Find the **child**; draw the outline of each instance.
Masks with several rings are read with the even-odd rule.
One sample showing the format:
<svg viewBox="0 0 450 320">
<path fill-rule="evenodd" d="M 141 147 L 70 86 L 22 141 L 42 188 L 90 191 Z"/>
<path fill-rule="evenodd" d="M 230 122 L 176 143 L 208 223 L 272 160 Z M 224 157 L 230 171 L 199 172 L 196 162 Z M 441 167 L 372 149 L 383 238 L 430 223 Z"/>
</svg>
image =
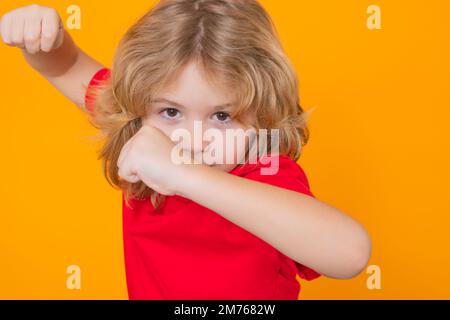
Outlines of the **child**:
<svg viewBox="0 0 450 320">
<path fill-rule="evenodd" d="M 371 255 L 371 241 L 365 229 L 357 222 L 337 209 L 316 199 L 310 190 L 304 171 L 296 162 L 308 138 L 305 116 L 299 104 L 297 77 L 282 48 L 271 19 L 259 3 L 253 0 L 162 0 L 128 30 L 118 47 L 112 68 L 106 68 L 79 49 L 65 30 L 56 11 L 50 8 L 32 5 L 9 12 L 1 19 L 1 36 L 6 44 L 21 48 L 27 62 L 80 108 L 100 131 L 105 141 L 100 153 L 106 178 L 114 186 L 123 191 L 123 237 L 128 294 L 130 299 L 297 299 L 300 289 L 296 276 L 309 280 L 323 276 L 339 279 L 353 278 L 364 269 Z M 278 145 L 268 143 L 268 153 L 258 156 L 256 163 L 249 161 L 249 143 L 232 148 L 234 162 L 175 163 L 173 133 L 183 129 L 193 136 L 197 120 L 207 129 L 224 134 L 225 130 L 276 129 Z M 208 146 L 203 142 L 187 149 L 192 161 L 207 153 Z M 277 168 L 275 175 L 261 173 L 275 163 Z M 223 138 L 223 146 L 229 149 L 230 139 Z M 235 160 L 245 156 L 244 164 Z"/>
</svg>

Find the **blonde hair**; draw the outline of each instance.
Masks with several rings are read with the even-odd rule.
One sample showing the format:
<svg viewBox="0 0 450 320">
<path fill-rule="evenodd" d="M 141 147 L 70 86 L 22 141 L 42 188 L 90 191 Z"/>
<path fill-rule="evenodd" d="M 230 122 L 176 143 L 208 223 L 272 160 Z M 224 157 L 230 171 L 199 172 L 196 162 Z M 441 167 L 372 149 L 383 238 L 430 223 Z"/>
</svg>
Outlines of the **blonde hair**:
<svg viewBox="0 0 450 320">
<path fill-rule="evenodd" d="M 130 197 L 141 198 L 149 197 L 154 207 L 158 208 L 164 197 L 141 182 L 130 184 L 118 177 L 117 159 L 123 146 L 141 127 L 141 120 L 155 94 L 175 77 L 188 62 L 197 62 L 206 77 L 213 81 L 233 90 L 237 96 L 237 108 L 231 116 L 240 121 L 246 115 L 254 129 L 279 129 L 279 153 L 288 155 L 296 161 L 300 156 L 302 146 L 307 143 L 309 133 L 306 125 L 305 114 L 300 105 L 298 90 L 298 80 L 293 67 L 284 52 L 272 20 L 262 6 L 255 0 L 162 0 L 134 24 L 125 34 L 118 46 L 109 78 L 92 92 L 94 96 L 92 124 L 100 129 L 105 140 L 98 157 L 103 160 L 104 174 L 110 184 L 124 190 L 127 206 Z"/>
</svg>

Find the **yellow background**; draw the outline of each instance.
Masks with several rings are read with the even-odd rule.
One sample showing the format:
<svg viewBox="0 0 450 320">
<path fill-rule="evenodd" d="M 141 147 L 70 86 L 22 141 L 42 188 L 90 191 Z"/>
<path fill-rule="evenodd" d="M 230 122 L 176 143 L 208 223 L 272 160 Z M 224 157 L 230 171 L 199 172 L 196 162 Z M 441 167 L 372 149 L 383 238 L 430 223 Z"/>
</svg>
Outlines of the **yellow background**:
<svg viewBox="0 0 450 320">
<path fill-rule="evenodd" d="M 448 17 L 450 2 L 445 0 L 415 1 L 283 1 L 267 0 L 262 2 L 274 19 L 286 50 L 299 75 L 302 102 L 305 109 L 316 107 L 310 122 L 311 138 L 300 161 L 307 174 L 316 197 L 341 209 L 365 225 L 373 239 L 373 254 L 369 263 L 381 267 L 381 290 L 369 290 L 366 285 L 368 275 L 364 272 L 352 280 L 338 280 L 322 277 L 309 283 L 303 280 L 302 299 L 339 299 L 450 298 L 450 228 L 449 171 L 450 156 L 450 23 Z M 1 124 L 2 150 L 0 161 L 3 179 L 0 183 L 1 202 L 0 243 L 0 299 L 94 299 L 127 299 L 123 258 L 120 193 L 110 187 L 102 175 L 100 163 L 96 158 L 97 145 L 88 138 L 95 133 L 81 112 L 27 65 L 18 50 L 2 44 L 0 48 L 1 90 Z M 74 1 L 43 1 L 39 4 L 56 7 L 64 21 L 68 16 L 65 9 L 73 3 L 81 7 L 81 30 L 69 31 L 78 45 L 105 65 L 110 66 L 116 45 L 127 28 L 152 5 L 155 1 L 129 0 L 125 2 L 78 0 Z M 67 290 L 66 285 L 66 267 L 72 264 L 81 266 L 81 290 Z M 381 7 L 382 30 L 368 30 L 366 9 L 371 3 Z M 6 0 L 0 2 L 0 14 L 31 2 Z"/>
</svg>

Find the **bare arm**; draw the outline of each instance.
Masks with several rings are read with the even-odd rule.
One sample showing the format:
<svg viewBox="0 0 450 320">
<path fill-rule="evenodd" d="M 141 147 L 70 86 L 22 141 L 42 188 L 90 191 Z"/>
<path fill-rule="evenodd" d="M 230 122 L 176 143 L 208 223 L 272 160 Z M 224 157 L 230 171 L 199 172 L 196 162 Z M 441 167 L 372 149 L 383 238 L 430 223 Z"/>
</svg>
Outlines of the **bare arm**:
<svg viewBox="0 0 450 320">
<path fill-rule="evenodd" d="M 315 270 L 321 274 L 331 278 L 342 279 L 348 279 L 356 276 L 365 268 L 371 255 L 371 239 L 363 226 L 337 209 L 312 197 L 293 191 L 229 174 L 203 165 L 192 165 L 188 177 L 181 180 L 178 193 L 214 211 L 264 240 L 294 260 Z"/>
<path fill-rule="evenodd" d="M 79 107 L 82 111 L 86 111 L 84 103 L 85 90 L 94 73 L 104 66 L 89 56 L 76 46 L 69 33 L 65 30 L 58 14 L 54 9 L 36 5 L 31 5 L 16 9 L 5 14 L 0 20 L 0 32 L 4 43 L 11 46 L 20 48 L 26 61 L 65 96 Z"/>
</svg>

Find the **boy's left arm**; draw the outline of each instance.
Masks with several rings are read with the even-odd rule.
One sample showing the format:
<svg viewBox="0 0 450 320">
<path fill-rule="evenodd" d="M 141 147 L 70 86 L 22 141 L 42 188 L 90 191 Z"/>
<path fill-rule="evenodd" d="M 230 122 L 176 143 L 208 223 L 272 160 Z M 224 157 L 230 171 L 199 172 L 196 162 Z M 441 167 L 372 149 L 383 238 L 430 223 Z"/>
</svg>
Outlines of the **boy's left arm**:
<svg viewBox="0 0 450 320">
<path fill-rule="evenodd" d="M 327 204 L 305 194 L 237 176 L 202 165 L 191 165 L 186 176 L 177 188 L 177 194 L 190 199 L 212 210 L 264 240 L 280 251 L 294 260 L 313 269 L 321 274 L 331 278 L 346 279 L 351 278 L 359 274 L 366 266 L 371 254 L 371 240 L 365 229 L 357 222 L 337 209 Z"/>
</svg>

